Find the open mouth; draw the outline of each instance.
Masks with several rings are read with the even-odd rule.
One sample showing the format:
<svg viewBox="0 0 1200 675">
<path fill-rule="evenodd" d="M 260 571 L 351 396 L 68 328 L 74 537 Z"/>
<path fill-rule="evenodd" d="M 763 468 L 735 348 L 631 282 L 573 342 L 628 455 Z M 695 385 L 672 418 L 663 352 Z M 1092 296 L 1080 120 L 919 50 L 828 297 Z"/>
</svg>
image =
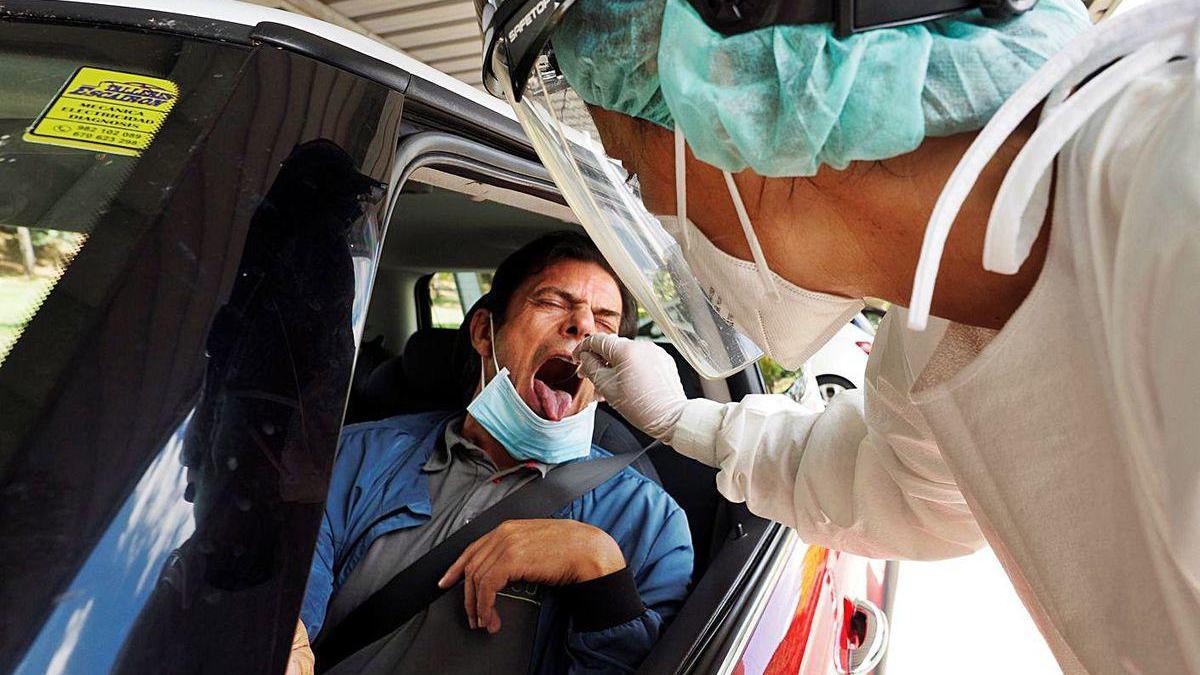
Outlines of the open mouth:
<svg viewBox="0 0 1200 675">
<path fill-rule="evenodd" d="M 536 411 L 543 417 L 552 421 L 559 421 L 566 416 L 583 379 L 577 374 L 578 364 L 563 356 L 553 356 L 548 359 L 538 368 L 533 377 L 532 388 L 540 410 Z"/>
</svg>

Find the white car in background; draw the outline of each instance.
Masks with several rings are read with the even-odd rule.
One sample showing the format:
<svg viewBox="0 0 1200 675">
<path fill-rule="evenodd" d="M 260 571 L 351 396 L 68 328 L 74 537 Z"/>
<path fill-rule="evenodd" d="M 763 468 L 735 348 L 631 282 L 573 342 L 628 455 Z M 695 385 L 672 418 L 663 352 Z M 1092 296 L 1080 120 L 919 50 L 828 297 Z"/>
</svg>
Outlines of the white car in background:
<svg viewBox="0 0 1200 675">
<path fill-rule="evenodd" d="M 860 312 L 836 333 L 833 338 L 804 364 L 801 375 L 786 393 L 802 405 L 819 410 L 839 393 L 848 389 L 862 388 L 864 379 L 866 363 L 872 347 L 875 330 L 865 315 Z"/>
</svg>

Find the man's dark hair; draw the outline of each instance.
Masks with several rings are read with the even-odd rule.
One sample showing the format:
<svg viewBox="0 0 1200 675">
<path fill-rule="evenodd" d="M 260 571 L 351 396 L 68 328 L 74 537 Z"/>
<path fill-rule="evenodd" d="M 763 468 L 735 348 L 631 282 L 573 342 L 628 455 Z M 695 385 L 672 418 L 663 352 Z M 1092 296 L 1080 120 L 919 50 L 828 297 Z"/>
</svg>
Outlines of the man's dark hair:
<svg viewBox="0 0 1200 675">
<path fill-rule="evenodd" d="M 471 319 L 477 310 L 484 309 L 490 311 L 497 330 L 504 324 L 512 296 L 527 279 L 540 273 L 550 266 L 561 261 L 577 261 L 594 263 L 608 272 L 618 286 L 622 302 L 621 317 L 618 332 L 621 337 L 634 338 L 637 328 L 637 302 L 590 239 L 584 235 L 573 231 L 556 231 L 538 237 L 513 253 L 502 262 L 494 273 L 490 290 L 478 300 L 466 314 L 457 335 L 455 349 L 455 372 L 459 373 L 465 402 L 469 402 L 479 381 L 480 362 L 472 344 L 470 330 Z"/>
</svg>

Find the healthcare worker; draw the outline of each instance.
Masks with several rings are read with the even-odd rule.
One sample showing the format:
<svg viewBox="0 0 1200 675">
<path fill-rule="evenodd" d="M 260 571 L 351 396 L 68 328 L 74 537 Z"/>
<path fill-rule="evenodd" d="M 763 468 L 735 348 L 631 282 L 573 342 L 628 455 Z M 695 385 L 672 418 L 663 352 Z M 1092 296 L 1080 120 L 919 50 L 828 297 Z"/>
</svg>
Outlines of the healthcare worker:
<svg viewBox="0 0 1200 675">
<path fill-rule="evenodd" d="M 673 359 L 652 343 L 599 336 L 581 346 L 582 367 L 600 391 L 629 421 L 688 456 L 720 469 L 717 486 L 727 498 L 795 528 L 806 541 L 878 558 L 936 559 L 964 554 L 990 543 L 1065 672 L 1200 673 L 1200 315 L 1195 308 L 1200 286 L 1200 1 L 1158 0 L 1093 28 L 1078 0 L 943 2 L 757 0 L 480 0 L 487 87 L 510 101 L 532 144 L 582 224 L 682 354 L 703 376 L 726 376 L 765 354 L 795 369 L 859 309 L 865 296 L 894 303 L 876 338 L 863 390 L 840 393 L 822 413 L 807 412 L 784 396 L 755 395 L 729 404 L 685 398 Z M 584 100 L 614 166 L 593 142 L 564 123 L 577 99 Z"/>
</svg>

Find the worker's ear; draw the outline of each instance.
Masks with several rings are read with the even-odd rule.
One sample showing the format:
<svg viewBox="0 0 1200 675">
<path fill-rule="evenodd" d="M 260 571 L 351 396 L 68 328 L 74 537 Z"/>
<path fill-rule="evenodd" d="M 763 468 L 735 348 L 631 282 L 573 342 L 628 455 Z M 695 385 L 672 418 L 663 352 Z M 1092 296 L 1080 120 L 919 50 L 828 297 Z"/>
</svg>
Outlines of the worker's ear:
<svg viewBox="0 0 1200 675">
<path fill-rule="evenodd" d="M 491 331 L 489 327 L 489 321 L 492 313 L 486 309 L 480 308 L 471 314 L 470 323 L 470 335 L 473 348 L 483 361 L 486 369 L 492 361 L 493 347 Z"/>
</svg>

